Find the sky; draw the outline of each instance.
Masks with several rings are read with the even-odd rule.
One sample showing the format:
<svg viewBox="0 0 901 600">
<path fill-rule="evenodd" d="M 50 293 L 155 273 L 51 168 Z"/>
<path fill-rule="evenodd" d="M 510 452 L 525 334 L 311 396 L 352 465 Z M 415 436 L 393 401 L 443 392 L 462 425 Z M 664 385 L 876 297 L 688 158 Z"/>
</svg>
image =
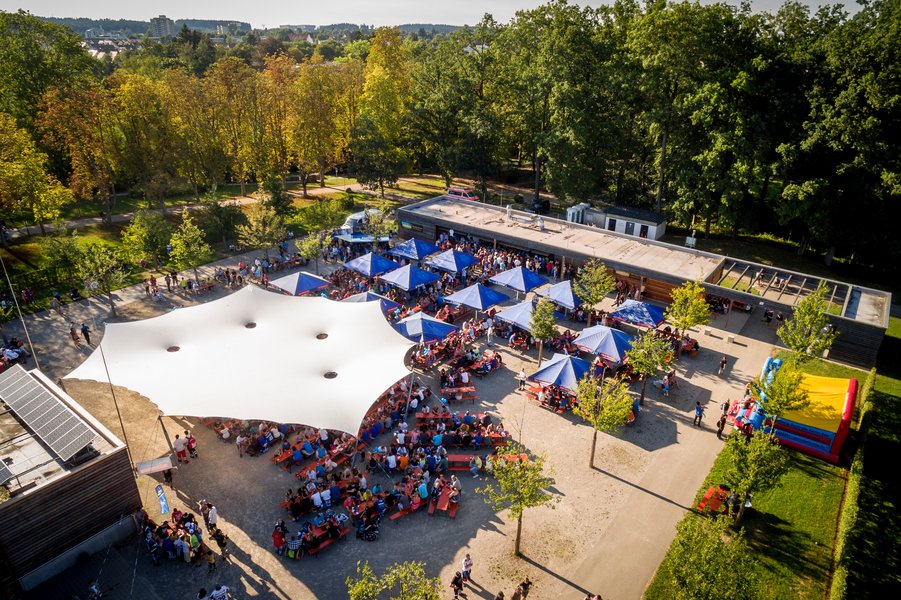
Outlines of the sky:
<svg viewBox="0 0 901 600">
<path fill-rule="evenodd" d="M 259 0 L 252 2 L 245 0 L 157 0 L 149 1 L 127 0 L 116 2 L 100 0 L 0 0 L 0 10 L 13 11 L 21 8 L 39 16 L 76 17 L 147 20 L 162 13 L 173 19 L 195 18 L 200 19 L 237 20 L 251 23 L 255 28 L 272 27 L 288 24 L 303 24 L 322 25 L 342 22 L 363 23 L 370 25 L 397 25 L 409 23 L 425 23 L 459 25 L 477 23 L 487 11 L 502 23 L 510 20 L 517 10 L 533 8 L 545 2 L 540 0 Z M 782 0 L 750 0 L 754 10 L 774 10 L 782 4 Z M 596 6 L 604 2 L 596 0 L 574 0 L 576 4 Z M 850 12 L 857 12 L 852 0 L 843 0 Z M 801 0 L 812 6 L 820 5 L 822 0 Z M 737 5 L 739 0 L 726 0 Z"/>
</svg>

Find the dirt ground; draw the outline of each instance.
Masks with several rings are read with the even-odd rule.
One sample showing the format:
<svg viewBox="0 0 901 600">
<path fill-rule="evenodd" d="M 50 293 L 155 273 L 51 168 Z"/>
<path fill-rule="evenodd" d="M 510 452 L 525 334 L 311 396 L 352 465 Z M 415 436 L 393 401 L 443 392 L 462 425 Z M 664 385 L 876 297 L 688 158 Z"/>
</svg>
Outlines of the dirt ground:
<svg viewBox="0 0 901 600">
<path fill-rule="evenodd" d="M 109 598 L 194 598 L 198 588 L 220 582 L 230 586 L 236 598 L 346 598 L 345 578 L 354 574 L 358 561 L 368 561 L 378 573 L 395 561 L 425 561 L 428 574 L 441 577 L 443 594 L 453 597 L 447 585 L 466 552 L 475 562 L 468 598 L 492 598 L 502 589 L 508 597 L 525 575 L 536 583 L 529 598 L 583 598 L 586 592 L 599 593 L 607 600 L 639 598 L 675 533 L 675 525 L 687 509 L 720 446 L 713 429 L 718 403 L 738 394 L 772 348 L 775 336 L 754 318 L 735 314 L 729 324 L 713 322 L 709 335 L 698 332 L 702 349 L 696 358 L 682 356 L 676 363 L 682 385 L 665 399 L 649 385 L 647 401 L 635 425 L 617 437 L 600 434 L 594 470 L 588 464 L 592 431 L 571 414 L 560 416 L 536 405 L 518 391 L 514 376 L 524 364 L 527 373 L 535 372 L 536 353 L 524 355 L 500 345 L 506 367 L 476 382 L 480 402 L 470 408 L 491 413 L 532 451 L 545 454 L 556 479 L 553 490 L 560 500 L 554 506 L 526 510 L 523 522 L 522 559 L 511 556 L 516 523 L 490 509 L 473 489 L 482 482 L 461 471 L 464 493 L 456 520 L 419 511 L 395 522 L 384 521 L 380 538 L 372 543 L 351 538 L 314 557 L 290 562 L 273 554 L 270 535 L 276 518 L 287 516 L 278 504 L 297 479 L 270 463 L 269 456 L 240 458 L 232 445 L 217 440 L 213 431 L 189 419 L 162 418 L 170 437 L 189 428 L 198 439 L 200 458 L 178 468 L 171 488 L 165 488 L 170 505 L 194 511 L 200 498 L 211 499 L 218 507 L 222 526 L 232 540 L 232 561 L 220 563 L 216 573 L 178 563 L 154 567 L 135 539 L 93 558 L 90 564 L 71 570 L 35 591 L 35 598 L 61 597 L 83 592 L 87 581 L 99 572 Z M 166 455 L 168 449 L 154 404 L 128 389 L 115 388 L 134 462 Z M 65 389 L 117 435 L 120 431 L 108 385 L 66 380 Z M 77 351 L 61 337 L 50 337 L 36 345 L 60 350 L 50 365 L 55 378 L 77 365 L 87 351 Z M 120 320 L 148 318 L 167 309 L 136 294 L 120 308 Z M 137 482 L 146 508 L 153 518 L 160 518 L 154 487 L 161 481 L 142 475 Z M 696 400 L 709 408 L 703 428 L 692 427 L 691 418 Z M 730 365 L 724 377 L 715 376 L 716 365 L 725 353 Z M 255 376 L 256 364 L 246 364 L 245 376 Z M 436 391 L 435 381 L 419 376 Z M 302 393 L 284 401 L 303 401 Z M 59 317 L 37 316 L 52 323 Z"/>
</svg>

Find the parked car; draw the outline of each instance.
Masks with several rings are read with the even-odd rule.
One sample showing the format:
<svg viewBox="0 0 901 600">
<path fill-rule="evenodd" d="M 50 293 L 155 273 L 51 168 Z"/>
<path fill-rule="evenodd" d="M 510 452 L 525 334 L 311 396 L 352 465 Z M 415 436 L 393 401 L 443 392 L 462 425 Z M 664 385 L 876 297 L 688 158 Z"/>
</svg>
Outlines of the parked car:
<svg viewBox="0 0 901 600">
<path fill-rule="evenodd" d="M 480 197 L 471 190 L 464 188 L 451 188 L 447 190 L 445 195 L 450 197 L 455 198 L 473 201 L 479 201 Z"/>
</svg>

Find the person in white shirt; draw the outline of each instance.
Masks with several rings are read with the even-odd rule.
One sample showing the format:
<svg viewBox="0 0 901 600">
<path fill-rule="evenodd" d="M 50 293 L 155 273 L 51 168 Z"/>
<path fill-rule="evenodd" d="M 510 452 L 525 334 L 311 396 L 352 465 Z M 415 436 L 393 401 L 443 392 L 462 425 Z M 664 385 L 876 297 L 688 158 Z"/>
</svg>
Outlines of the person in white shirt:
<svg viewBox="0 0 901 600">
<path fill-rule="evenodd" d="M 463 370 L 460 376 L 460 379 L 462 384 L 467 385 L 470 383 L 470 375 L 468 370 Z"/>
<path fill-rule="evenodd" d="M 321 493 L 318 489 L 312 494 L 311 499 L 314 506 L 318 509 L 323 507 L 323 498 Z"/>
<path fill-rule="evenodd" d="M 212 528 L 217 528 L 218 518 L 218 512 L 216 506 L 210 503 L 207 504 L 209 509 L 208 520 L 209 526 L 212 530 Z"/>
<path fill-rule="evenodd" d="M 324 428 L 320 428 L 319 430 L 319 434 L 320 440 L 326 443 L 327 443 L 329 439 L 329 435 L 327 430 Z"/>
<path fill-rule="evenodd" d="M 213 591 L 209 596 L 210 600 L 228 600 L 228 593 L 230 590 L 228 587 L 220 584 Z"/>
<path fill-rule="evenodd" d="M 396 440 L 399 445 L 404 445 L 405 441 L 405 433 L 401 430 L 400 430 L 395 433 Z"/>
<path fill-rule="evenodd" d="M 393 454 L 389 454 L 387 457 L 387 466 L 389 471 L 397 470 L 397 457 Z"/>
</svg>

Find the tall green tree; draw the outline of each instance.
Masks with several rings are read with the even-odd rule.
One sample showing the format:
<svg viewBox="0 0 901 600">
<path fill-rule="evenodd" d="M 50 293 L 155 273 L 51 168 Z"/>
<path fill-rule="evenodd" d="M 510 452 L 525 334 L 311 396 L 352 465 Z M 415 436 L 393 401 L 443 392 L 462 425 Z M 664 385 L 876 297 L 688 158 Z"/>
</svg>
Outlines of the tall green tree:
<svg viewBox="0 0 901 600">
<path fill-rule="evenodd" d="M 52 270 L 58 279 L 74 285 L 77 280 L 80 260 L 83 251 L 78 239 L 77 230 L 69 230 L 65 228 L 60 228 L 51 235 L 41 238 L 42 258 L 42 265 Z"/>
<path fill-rule="evenodd" d="M 825 299 L 828 288 L 825 282 L 821 281 L 815 291 L 809 294 L 793 307 L 792 316 L 783 323 L 777 330 L 777 334 L 782 342 L 793 352 L 791 359 L 800 365 L 828 350 L 839 333 L 831 325 L 826 315 L 830 303 Z"/>
<path fill-rule="evenodd" d="M 733 566 L 745 559 L 751 551 L 742 531 L 725 533 L 725 516 L 719 520 L 689 514 L 677 525 L 677 535 L 660 569 L 667 574 L 672 584 L 670 588 L 677 600 L 748 600 L 753 597 L 753 584 L 746 575 Z"/>
<path fill-rule="evenodd" d="M 505 455 L 519 457 L 509 461 L 500 456 L 489 457 L 495 482 L 475 490 L 483 496 L 486 503 L 490 505 L 497 511 L 507 510 L 509 515 L 517 521 L 517 528 L 514 543 L 514 554 L 519 556 L 523 513 L 525 509 L 553 504 L 559 501 L 559 497 L 553 494 L 550 489 L 554 483 L 551 472 L 545 470 L 545 456 L 526 453 L 526 449 L 517 442 L 509 441 L 505 448 Z"/>
<path fill-rule="evenodd" d="M 202 198 L 202 205 L 197 214 L 198 221 L 203 229 L 211 236 L 221 239 L 221 243 L 225 246 L 229 240 L 235 240 L 237 227 L 247 221 L 240 207 L 234 201 L 220 200 L 213 195 L 207 195 Z"/>
<path fill-rule="evenodd" d="M 643 404 L 648 379 L 658 373 L 660 369 L 673 358 L 673 352 L 668 340 L 657 336 L 654 331 L 649 330 L 634 340 L 631 347 L 626 353 L 626 360 L 632 367 L 635 372 L 641 374 L 642 382 L 640 397 L 640 403 Z"/>
<path fill-rule="evenodd" d="M 13 116 L 18 125 L 34 133 L 34 125 L 41 99 L 50 89 L 64 87 L 80 81 L 93 79 L 95 63 L 81 44 L 81 38 L 66 27 L 48 22 L 23 11 L 14 12 L 0 12 L 0 112 Z"/>
<path fill-rule="evenodd" d="M 536 305 L 530 320 L 531 334 L 539 341 L 538 364 L 539 369 L 542 362 L 543 347 L 544 341 L 552 338 L 559 333 L 557 326 L 555 314 L 555 306 L 548 298 L 541 298 Z"/>
<path fill-rule="evenodd" d="M 182 220 L 171 236 L 170 242 L 171 246 L 170 260 L 179 270 L 192 268 L 195 278 L 195 282 L 199 283 L 198 266 L 210 260 L 212 256 L 212 250 L 205 240 L 205 234 L 194 222 L 189 212 L 186 208 L 182 213 Z"/>
<path fill-rule="evenodd" d="M 671 301 L 665 312 L 666 320 L 685 335 L 691 328 L 709 323 L 711 309 L 705 298 L 705 290 L 699 281 L 688 281 L 670 291 Z M 679 344 L 679 352 L 681 352 L 681 344 Z"/>
<path fill-rule="evenodd" d="M 77 268 L 78 276 L 84 281 L 86 291 L 96 292 L 105 295 L 113 317 L 117 316 L 113 293 L 113 291 L 125 285 L 127 281 L 127 272 L 124 268 L 120 258 L 112 248 L 100 242 L 92 242 L 85 246 L 79 257 Z"/>
<path fill-rule="evenodd" d="M 299 255 L 308 261 L 312 260 L 315 264 L 315 273 L 319 275 L 319 260 L 322 255 L 323 250 L 326 246 L 326 241 L 322 234 L 318 232 L 313 232 L 302 238 L 296 240 L 295 244 Z"/>
<path fill-rule="evenodd" d="M 287 231 L 283 219 L 270 207 L 263 204 L 254 204 L 248 211 L 246 217 L 246 223 L 237 227 L 238 238 L 241 243 L 250 248 L 263 248 L 267 261 L 269 256 L 269 249 L 282 241 L 285 237 Z"/>
<path fill-rule="evenodd" d="M 764 407 L 766 414 L 771 419 L 770 428 L 770 436 L 775 437 L 777 421 L 787 412 L 803 410 L 810 405 L 810 399 L 808 391 L 803 387 L 803 373 L 791 364 L 784 364 L 769 382 L 759 379 L 751 387 L 752 394 Z"/>
<path fill-rule="evenodd" d="M 367 562 L 357 563 L 357 578 L 347 577 L 346 582 L 349 600 L 376 600 L 380 598 L 388 598 L 392 600 L 437 600 L 441 597 L 440 592 L 441 587 L 439 579 L 428 577 L 425 572 L 425 563 L 413 561 L 393 564 L 379 578 Z"/>
<path fill-rule="evenodd" d="M 615 434 L 622 430 L 628 422 L 633 413 L 633 403 L 627 383 L 617 378 L 609 378 L 601 382 L 590 373 L 586 373 L 579 382 L 576 396 L 578 403 L 573 409 L 575 413 L 592 426 L 593 434 L 589 463 L 589 467 L 593 468 L 596 451 L 597 435 L 599 431 Z"/>
<path fill-rule="evenodd" d="M 318 174 L 323 186 L 325 173 L 337 163 L 345 149 L 339 125 L 339 96 L 341 89 L 338 69 L 325 63 L 318 57 L 301 64 L 294 86 L 289 111 L 289 124 L 293 155 L 305 198 L 307 194 L 307 187 L 313 175 Z"/>
<path fill-rule="evenodd" d="M 752 493 L 763 492 L 778 487 L 783 476 L 790 468 L 791 457 L 786 449 L 775 439 L 763 434 L 757 434 L 746 440 L 744 436 L 736 435 L 729 436 L 723 451 L 727 458 L 727 469 L 722 478 L 729 485 L 731 490 L 746 501 Z M 736 517 L 736 526 L 740 525 L 745 510 L 745 501 Z"/>
<path fill-rule="evenodd" d="M 172 235 L 172 226 L 157 212 L 145 210 L 140 210 L 123 230 L 121 235 L 122 243 L 122 257 L 131 262 L 138 262 L 142 259 L 148 259 L 159 266 L 161 257 L 166 256 L 166 247 L 169 243 Z"/>
<path fill-rule="evenodd" d="M 573 292 L 589 307 L 589 321 L 587 325 L 591 326 L 592 313 L 600 302 L 616 288 L 616 280 L 603 262 L 597 259 L 592 259 L 580 268 L 573 286 Z"/>
</svg>

